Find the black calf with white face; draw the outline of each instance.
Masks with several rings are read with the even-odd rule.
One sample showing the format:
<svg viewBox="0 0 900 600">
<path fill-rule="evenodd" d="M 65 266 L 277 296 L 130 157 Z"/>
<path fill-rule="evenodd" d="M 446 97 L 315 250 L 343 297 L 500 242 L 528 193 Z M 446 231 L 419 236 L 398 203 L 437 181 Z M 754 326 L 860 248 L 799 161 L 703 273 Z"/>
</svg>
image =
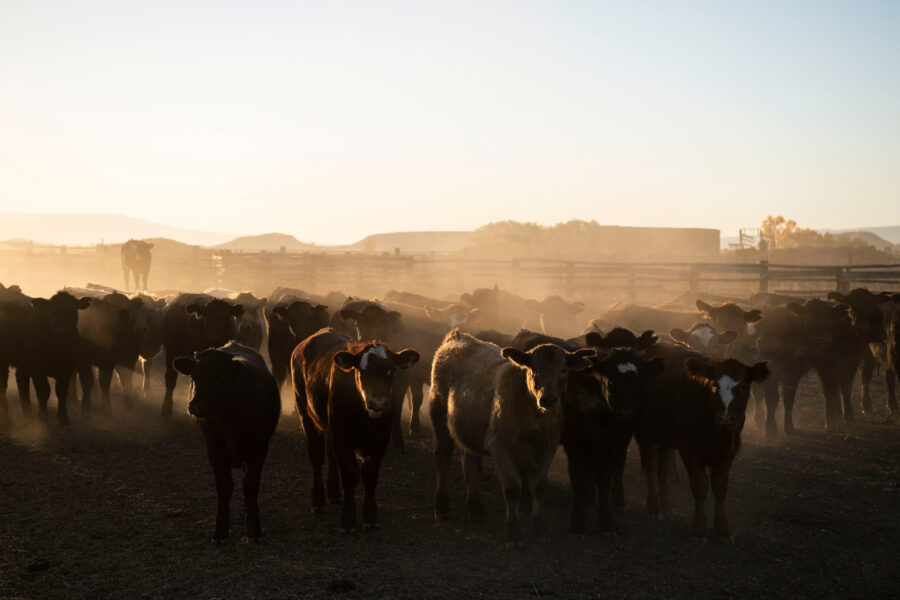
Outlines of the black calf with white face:
<svg viewBox="0 0 900 600">
<path fill-rule="evenodd" d="M 566 396 L 569 372 L 589 369 L 592 365 L 590 358 L 596 356 L 595 349 L 582 349 L 572 352 L 568 352 L 553 344 L 542 344 L 527 352 L 510 347 L 505 348 L 500 352 L 504 358 L 526 371 L 526 380 L 529 393 L 536 402 L 539 412 L 553 410 Z"/>
<path fill-rule="evenodd" d="M 770 373 L 768 362 L 760 362 L 750 366 L 734 359 L 707 362 L 696 358 L 688 358 L 685 362 L 685 368 L 693 378 L 707 386 L 710 391 L 708 398 L 708 407 L 717 427 L 721 429 L 740 429 L 743 425 L 751 383 L 764 381 Z"/>
<path fill-rule="evenodd" d="M 619 348 L 601 359 L 594 359 L 594 370 L 602 379 L 602 383 L 606 389 L 603 395 L 609 411 L 618 419 L 627 420 L 636 418 L 639 408 L 640 398 L 644 391 L 647 380 L 661 373 L 664 365 L 661 356 L 647 360 L 632 350 Z"/>
<path fill-rule="evenodd" d="M 383 344 L 370 344 L 358 352 L 341 351 L 334 355 L 334 365 L 345 371 L 354 373 L 357 389 L 362 397 L 368 416 L 374 420 L 391 410 L 391 390 L 396 369 L 406 369 L 418 362 L 419 354 L 415 350 L 407 349 L 396 354 Z"/>
</svg>

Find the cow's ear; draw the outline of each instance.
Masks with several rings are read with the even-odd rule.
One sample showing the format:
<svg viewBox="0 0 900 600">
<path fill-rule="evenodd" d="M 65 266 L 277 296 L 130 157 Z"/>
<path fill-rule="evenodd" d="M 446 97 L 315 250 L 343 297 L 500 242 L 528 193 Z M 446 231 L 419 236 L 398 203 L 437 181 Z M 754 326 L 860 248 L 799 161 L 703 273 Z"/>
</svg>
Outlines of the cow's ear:
<svg viewBox="0 0 900 600">
<path fill-rule="evenodd" d="M 658 337 L 655 335 L 653 330 L 645 330 L 638 339 L 638 349 L 642 350 L 646 350 L 652 346 L 658 341 Z"/>
<path fill-rule="evenodd" d="M 679 328 L 673 328 L 669 330 L 669 336 L 675 341 L 685 344 L 687 344 L 687 339 L 688 335 L 685 331 Z"/>
<path fill-rule="evenodd" d="M 733 343 L 737 339 L 738 335 L 735 331 L 728 330 L 718 334 L 718 341 L 720 345 L 727 345 Z"/>
<path fill-rule="evenodd" d="M 584 303 L 575 301 L 568 304 L 567 309 L 571 314 L 577 314 L 584 311 L 585 307 Z"/>
<path fill-rule="evenodd" d="M 501 355 L 504 359 L 508 360 L 521 367 L 526 368 L 530 366 L 532 357 L 531 354 L 515 348 L 510 347 L 506 347 L 501 350 Z"/>
<path fill-rule="evenodd" d="M 758 322 L 763 319 L 763 314 L 761 310 L 757 309 L 753 309 L 745 312 L 745 321 L 749 324 L 753 324 Z"/>
<path fill-rule="evenodd" d="M 591 347 L 598 348 L 607 348 L 609 345 L 601 332 L 593 332 L 588 332 L 585 336 L 585 341 L 586 345 Z"/>
<path fill-rule="evenodd" d="M 827 298 L 840 303 L 844 303 L 848 302 L 848 297 L 841 293 L 836 291 L 832 291 L 827 294 Z"/>
<path fill-rule="evenodd" d="M 271 312 L 271 314 L 281 319 L 286 320 L 288 317 L 288 308 L 283 306 L 276 306 Z"/>
<path fill-rule="evenodd" d="M 316 310 L 328 311 L 328 306 L 321 304 L 317 304 L 315 307 Z"/>
<path fill-rule="evenodd" d="M 357 321 L 360 315 L 360 312 L 350 309 L 342 309 L 338 312 L 341 318 L 347 321 Z"/>
<path fill-rule="evenodd" d="M 31 300 L 31 304 L 35 309 L 44 310 L 49 307 L 49 300 L 42 298 L 35 298 Z"/>
<path fill-rule="evenodd" d="M 713 308 L 712 306 L 699 299 L 695 301 L 697 307 L 700 311 L 711 315 Z"/>
<path fill-rule="evenodd" d="M 141 309 L 144 305 L 143 299 L 137 297 L 131 299 L 128 306 L 133 310 Z"/>
<path fill-rule="evenodd" d="M 795 302 L 791 302 L 786 305 L 786 309 L 792 314 L 799 317 L 802 313 L 802 309 L 801 305 Z"/>
<path fill-rule="evenodd" d="M 83 310 L 89 307 L 93 299 L 89 297 L 82 297 L 76 301 L 75 305 L 78 310 Z"/>
<path fill-rule="evenodd" d="M 754 364 L 751 368 L 751 372 L 753 379 L 753 381 L 760 382 L 764 381 L 770 374 L 769 361 L 765 361 Z"/>
<path fill-rule="evenodd" d="M 354 354 L 350 352 L 342 351 L 335 354 L 333 358 L 334 363 L 340 368 L 345 371 L 350 371 L 359 365 L 360 358 L 360 354 Z"/>
<path fill-rule="evenodd" d="M 663 372 L 665 365 L 664 358 L 658 356 L 646 361 L 643 372 L 646 376 L 654 377 Z"/>
<path fill-rule="evenodd" d="M 188 357 L 178 357 L 173 361 L 173 365 L 176 370 L 181 373 L 185 375 L 191 375 L 192 372 L 197 363 L 195 359 Z"/>
<path fill-rule="evenodd" d="M 468 311 L 466 323 L 470 325 L 474 324 L 480 321 L 484 318 L 485 314 L 482 310 L 475 308 Z"/>
<path fill-rule="evenodd" d="M 198 318 L 202 317 L 205 313 L 206 307 L 201 305 L 195 304 L 189 304 L 186 308 L 187 313 L 193 315 Z"/>
<path fill-rule="evenodd" d="M 159 299 L 154 302 L 153 303 L 153 308 L 164 308 L 166 305 L 166 300 L 164 299 Z"/>
<path fill-rule="evenodd" d="M 695 357 L 690 357 L 685 360 L 684 365 L 687 372 L 694 377 L 706 379 L 714 379 L 714 368 L 705 362 Z"/>
<path fill-rule="evenodd" d="M 238 318 L 242 316 L 244 312 L 243 306 L 241 304 L 237 304 L 232 307 L 231 314 L 236 318 Z"/>
<path fill-rule="evenodd" d="M 567 352 L 566 361 L 567 368 L 577 371 L 591 368 L 594 364 L 590 359 L 597 356 L 596 350 L 593 348 L 584 348 L 571 352 Z"/>
<path fill-rule="evenodd" d="M 420 356 L 418 352 L 412 349 L 406 349 L 394 355 L 394 363 L 398 368 L 407 369 L 414 365 L 419 360 Z"/>
</svg>

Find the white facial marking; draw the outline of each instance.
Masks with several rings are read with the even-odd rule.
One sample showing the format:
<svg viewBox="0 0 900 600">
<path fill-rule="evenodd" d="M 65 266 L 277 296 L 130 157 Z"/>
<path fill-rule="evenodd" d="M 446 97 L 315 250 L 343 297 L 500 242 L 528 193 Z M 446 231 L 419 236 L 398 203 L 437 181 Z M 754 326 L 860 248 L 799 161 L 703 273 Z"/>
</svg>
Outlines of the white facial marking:
<svg viewBox="0 0 900 600">
<path fill-rule="evenodd" d="M 756 328 L 755 324 L 748 324 L 746 328 L 747 334 L 751 336 L 755 335 L 756 333 Z"/>
<path fill-rule="evenodd" d="M 618 372 L 621 374 L 632 373 L 637 373 L 638 371 L 637 367 L 633 363 L 627 362 L 629 363 L 622 363 L 617 365 Z"/>
<path fill-rule="evenodd" d="M 723 375 L 718 381 L 718 385 L 719 393 L 726 410 L 726 414 L 730 404 L 733 400 L 733 388 L 739 383 L 727 375 Z"/>
<path fill-rule="evenodd" d="M 703 346 L 706 347 L 708 346 L 711 340 L 715 335 L 713 328 L 709 326 L 702 326 L 704 327 L 699 327 L 690 334 L 695 337 L 702 342 Z"/>
<path fill-rule="evenodd" d="M 374 355 L 385 360 L 387 357 L 387 352 L 385 347 L 380 345 L 374 345 L 363 353 L 359 365 L 361 370 L 365 371 L 367 367 L 369 356 Z"/>
<path fill-rule="evenodd" d="M 370 409 L 367 409 L 367 413 L 369 418 L 371 419 L 375 419 L 379 418 L 382 414 L 383 411 L 378 411 Z"/>
</svg>

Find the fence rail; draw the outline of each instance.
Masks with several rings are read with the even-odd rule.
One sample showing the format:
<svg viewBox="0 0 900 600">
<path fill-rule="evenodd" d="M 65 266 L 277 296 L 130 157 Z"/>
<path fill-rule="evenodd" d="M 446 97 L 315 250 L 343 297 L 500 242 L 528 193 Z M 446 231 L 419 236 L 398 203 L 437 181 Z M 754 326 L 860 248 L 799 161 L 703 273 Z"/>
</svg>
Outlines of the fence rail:
<svg viewBox="0 0 900 600">
<path fill-rule="evenodd" d="M 277 286 L 295 287 L 312 292 L 339 290 L 359 296 L 381 296 L 390 288 L 441 297 L 477 288 L 497 285 L 519 295 L 537 298 L 552 294 L 597 303 L 613 301 L 659 302 L 688 291 L 747 297 L 757 292 L 775 292 L 802 295 L 822 295 L 832 290 L 844 291 L 860 286 L 883 290 L 900 290 L 900 264 L 875 264 L 828 266 L 725 262 L 620 263 L 522 258 L 510 260 L 473 260 L 454 255 L 428 255 L 349 253 L 229 252 L 189 246 L 179 252 L 154 253 L 149 286 L 155 290 L 200 290 L 212 287 L 252 291 L 264 296 Z M 46 294 L 65 285 L 83 285 L 89 281 L 121 288 L 124 281 L 117 247 L 103 246 L 76 248 L 46 246 L 0 247 L 0 283 L 20 283 L 33 293 Z"/>
</svg>

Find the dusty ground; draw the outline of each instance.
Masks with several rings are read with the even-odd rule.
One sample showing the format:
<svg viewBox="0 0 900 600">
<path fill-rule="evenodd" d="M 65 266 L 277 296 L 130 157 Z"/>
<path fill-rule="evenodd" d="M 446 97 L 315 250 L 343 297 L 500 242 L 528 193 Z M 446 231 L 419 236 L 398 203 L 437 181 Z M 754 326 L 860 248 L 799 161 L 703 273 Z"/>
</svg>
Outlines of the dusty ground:
<svg viewBox="0 0 900 600">
<path fill-rule="evenodd" d="M 688 540 L 692 503 L 683 470 L 675 491 L 676 520 L 659 524 L 642 515 L 644 489 L 634 448 L 630 453 L 625 482 L 628 502 L 618 542 L 595 534 L 576 540 L 567 535 L 569 496 L 562 451 L 557 457 L 548 494 L 552 533 L 549 542 L 528 541 L 524 548 L 506 552 L 502 538 L 503 506 L 495 478 L 485 482 L 487 519 L 479 524 L 463 519 L 461 475 L 455 470 L 451 491 L 457 519 L 437 526 L 432 519 L 433 474 L 429 432 L 409 444 L 406 455 L 389 452 L 383 467 L 378 493 L 384 526 L 380 531 L 348 537 L 337 534 L 337 509 L 315 516 L 308 511 L 310 472 L 297 418 L 286 411 L 271 444 L 263 479 L 260 500 L 264 538 L 260 544 L 243 544 L 242 500 L 237 492 L 231 506 L 234 523 L 231 542 L 219 547 L 212 544 L 215 492 L 200 433 L 184 413 L 185 384 L 180 382 L 174 423 L 160 423 L 155 402 L 126 415 L 117 403 L 110 417 L 76 418 L 68 429 L 24 421 L 14 412 L 15 424 L 0 434 L 0 598 L 285 598 L 338 596 L 350 598 L 616 598 L 767 598 L 778 597 L 861 598 L 897 597 L 900 584 L 900 423 L 885 423 L 880 413 L 834 435 L 823 432 L 818 383 L 807 377 L 798 398 L 798 436 L 768 446 L 749 423 L 744 448 L 733 471 L 728 510 L 738 543 L 694 545 Z"/>
</svg>

